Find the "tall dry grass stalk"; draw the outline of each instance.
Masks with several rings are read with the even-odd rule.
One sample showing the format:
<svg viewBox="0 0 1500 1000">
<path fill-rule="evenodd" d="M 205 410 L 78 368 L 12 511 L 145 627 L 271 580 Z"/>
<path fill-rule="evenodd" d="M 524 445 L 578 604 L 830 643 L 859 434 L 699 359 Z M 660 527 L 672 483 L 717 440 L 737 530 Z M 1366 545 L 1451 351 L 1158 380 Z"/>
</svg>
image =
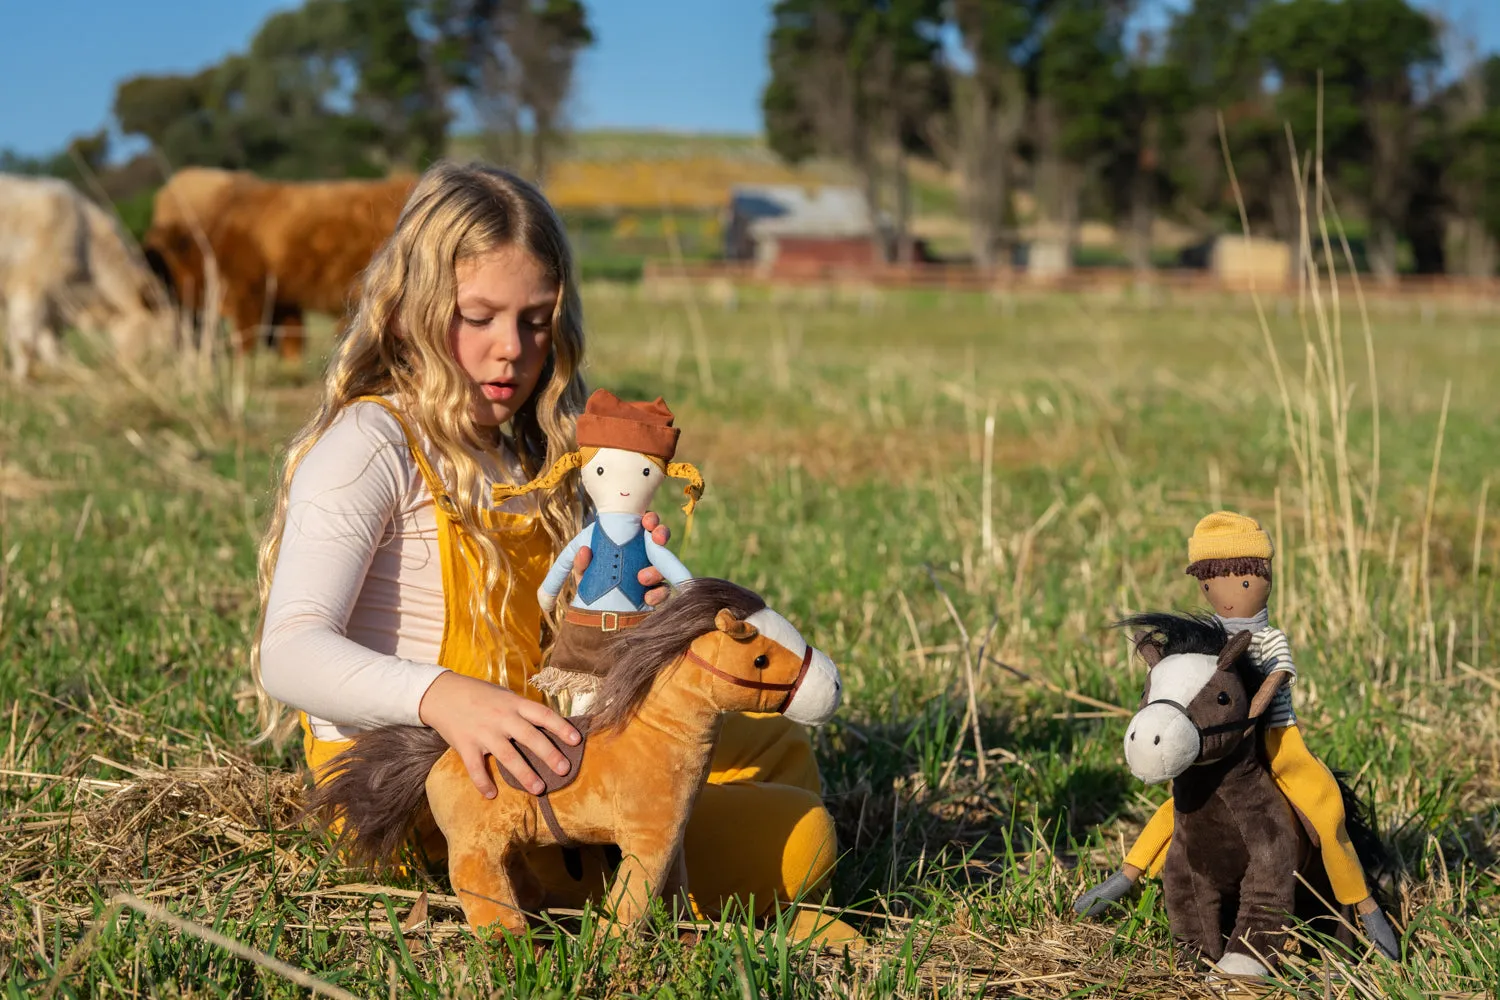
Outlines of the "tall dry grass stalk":
<svg viewBox="0 0 1500 1000">
<path fill-rule="evenodd" d="M 1297 319 L 1303 357 L 1301 377 L 1294 380 L 1277 347 L 1263 301 L 1252 283 L 1251 296 L 1281 405 L 1284 428 L 1295 467 L 1295 488 L 1276 495 L 1276 529 L 1281 601 L 1278 616 L 1303 630 L 1314 628 L 1326 638 L 1351 642 L 1367 636 L 1371 629 L 1370 553 L 1379 548 L 1381 451 L 1378 382 L 1370 320 L 1357 269 L 1324 174 L 1322 142 L 1322 87 L 1319 79 L 1317 135 L 1312 155 L 1304 161 L 1288 126 L 1286 136 L 1299 214 Z M 1335 261 L 1345 261 L 1365 354 L 1371 427 L 1366 445 L 1353 441 L 1352 420 L 1360 394 L 1350 376 L 1346 358 L 1343 286 Z M 1251 235 L 1248 216 L 1220 115 L 1220 142 L 1246 239 Z M 1336 234 L 1340 254 L 1333 252 Z"/>
</svg>

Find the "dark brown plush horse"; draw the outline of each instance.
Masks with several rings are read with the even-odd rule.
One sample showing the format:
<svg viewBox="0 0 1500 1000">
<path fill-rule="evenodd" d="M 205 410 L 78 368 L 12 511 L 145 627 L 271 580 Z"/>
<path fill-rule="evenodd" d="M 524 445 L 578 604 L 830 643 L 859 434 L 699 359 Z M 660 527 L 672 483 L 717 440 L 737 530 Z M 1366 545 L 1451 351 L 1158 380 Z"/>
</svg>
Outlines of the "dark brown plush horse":
<svg viewBox="0 0 1500 1000">
<path fill-rule="evenodd" d="M 1171 779 L 1174 803 L 1174 832 L 1163 870 L 1166 905 L 1173 937 L 1229 975 L 1264 975 L 1276 964 L 1290 918 L 1307 921 L 1352 946 L 1352 907 L 1333 913 L 1320 901 L 1334 898 L 1310 834 L 1274 782 L 1260 749 L 1261 678 L 1247 655 L 1250 632 L 1229 633 L 1211 616 L 1147 613 L 1117 623 L 1135 631 L 1135 647 L 1151 668 L 1141 707 L 1128 725 L 1124 745 L 1131 772 L 1150 785 Z M 1376 842 L 1363 818 L 1365 811 L 1341 780 L 1351 837 L 1368 871 L 1379 862 L 1371 848 Z"/>
</svg>

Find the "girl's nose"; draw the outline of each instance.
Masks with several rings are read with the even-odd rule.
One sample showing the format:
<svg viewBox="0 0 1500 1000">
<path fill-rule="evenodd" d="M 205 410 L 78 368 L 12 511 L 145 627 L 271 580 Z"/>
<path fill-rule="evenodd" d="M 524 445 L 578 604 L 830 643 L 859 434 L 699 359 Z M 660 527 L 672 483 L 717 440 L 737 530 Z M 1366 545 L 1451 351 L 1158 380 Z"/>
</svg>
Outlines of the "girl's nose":
<svg viewBox="0 0 1500 1000">
<path fill-rule="evenodd" d="M 520 357 L 522 350 L 522 337 L 518 321 L 512 319 L 502 324 L 499 324 L 495 339 L 494 352 L 497 356 L 507 360 L 515 360 Z"/>
</svg>

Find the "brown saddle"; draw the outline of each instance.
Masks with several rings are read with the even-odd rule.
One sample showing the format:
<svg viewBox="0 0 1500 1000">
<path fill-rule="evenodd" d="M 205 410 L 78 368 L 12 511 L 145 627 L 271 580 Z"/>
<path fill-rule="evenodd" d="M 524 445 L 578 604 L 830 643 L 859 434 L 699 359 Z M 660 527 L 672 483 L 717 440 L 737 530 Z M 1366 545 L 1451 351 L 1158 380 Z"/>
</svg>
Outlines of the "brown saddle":
<svg viewBox="0 0 1500 1000">
<path fill-rule="evenodd" d="M 510 741 L 512 745 L 544 783 L 545 791 L 538 796 L 540 812 L 551 833 L 562 848 L 573 848 L 577 844 L 562 831 L 548 795 L 570 785 L 579 774 L 593 719 L 586 715 L 568 717 L 568 721 L 579 733 L 581 738 L 577 746 L 571 746 L 546 730 L 541 730 L 544 736 L 568 761 L 569 769 L 567 775 L 559 775 L 534 753 L 514 740 Z M 501 768 L 502 779 L 513 789 L 527 791 L 510 773 Z"/>
<path fill-rule="evenodd" d="M 544 782 L 545 788 L 543 795 L 565 788 L 576 779 L 587 744 L 592 721 L 590 715 L 568 717 L 567 721 L 579 732 L 581 739 L 577 746 L 571 746 L 546 730 L 540 730 L 544 736 L 569 762 L 569 772 L 565 775 L 559 775 L 532 751 L 513 740 L 509 741 L 526 762 Z M 501 776 L 512 789 L 526 790 L 509 772 L 501 769 Z"/>
</svg>

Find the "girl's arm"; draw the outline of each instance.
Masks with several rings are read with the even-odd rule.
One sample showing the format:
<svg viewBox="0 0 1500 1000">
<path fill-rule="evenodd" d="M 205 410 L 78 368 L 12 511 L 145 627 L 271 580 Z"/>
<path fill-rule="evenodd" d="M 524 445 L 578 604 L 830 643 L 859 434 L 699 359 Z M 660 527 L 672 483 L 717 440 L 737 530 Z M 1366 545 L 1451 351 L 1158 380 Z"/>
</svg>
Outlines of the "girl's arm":
<svg viewBox="0 0 1500 1000">
<path fill-rule="evenodd" d="M 645 535 L 645 546 L 648 558 L 652 564 L 660 571 L 663 578 L 674 587 L 679 587 L 692 578 L 691 573 L 672 551 L 654 540 L 650 532 Z"/>
<path fill-rule="evenodd" d="M 269 694 L 287 704 L 338 724 L 365 729 L 389 724 L 422 725 L 418 707 L 427 688 L 444 668 L 376 652 L 345 637 L 347 625 L 375 552 L 410 482 L 404 436 L 392 417 L 374 404 L 353 406 L 340 416 L 303 459 L 291 482 L 285 526 L 269 596 L 261 648 L 262 683 Z"/>
</svg>

